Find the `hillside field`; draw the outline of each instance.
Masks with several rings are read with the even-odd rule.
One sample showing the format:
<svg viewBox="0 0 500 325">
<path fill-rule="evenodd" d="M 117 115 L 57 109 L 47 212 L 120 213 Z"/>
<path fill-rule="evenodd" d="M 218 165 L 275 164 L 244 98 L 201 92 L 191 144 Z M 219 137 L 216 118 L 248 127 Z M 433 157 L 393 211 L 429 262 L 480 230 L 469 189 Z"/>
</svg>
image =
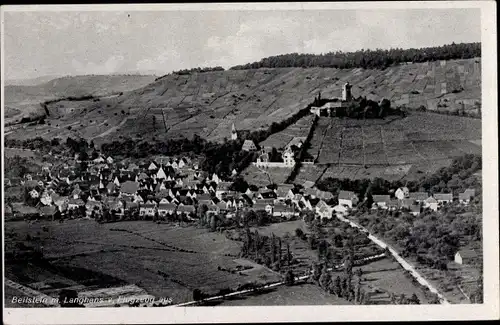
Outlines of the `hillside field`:
<svg viewBox="0 0 500 325">
<path fill-rule="evenodd" d="M 31 225 L 25 222 L 9 222 L 5 224 L 6 242 L 6 252 L 12 250 L 18 243 L 33 244 L 42 243 L 45 260 L 50 261 L 50 265 L 33 263 L 6 261 L 6 278 L 32 288 L 44 288 L 39 290 L 48 295 L 55 295 L 58 289 L 71 287 L 80 292 L 109 288 L 121 288 L 128 285 L 133 285 L 156 297 L 171 297 L 174 303 L 178 303 L 192 300 L 192 293 L 195 288 L 214 295 L 221 289 L 230 288 L 249 282 L 263 282 L 280 280 L 280 276 L 266 268 L 260 266 L 240 271 L 236 270 L 241 263 L 238 257 L 240 250 L 239 243 L 228 239 L 222 233 L 213 233 L 191 226 L 185 227 L 149 222 L 126 222 L 105 224 L 101 225 L 91 220 L 70 220 L 62 223 L 43 221 Z M 28 235 L 40 237 L 39 242 L 25 240 Z M 218 270 L 218 266 L 235 271 Z M 49 231 L 42 231 L 43 227 L 47 227 Z M 119 228 L 123 231 L 112 231 Z"/>
<path fill-rule="evenodd" d="M 323 98 L 338 97 L 345 82 L 353 84 L 353 96 L 365 96 L 370 99 L 378 100 L 384 98 L 390 99 L 394 106 L 403 105 L 416 108 L 422 105 L 428 109 L 441 111 L 463 109 L 469 113 L 477 112 L 481 99 L 481 58 L 406 64 L 381 70 L 318 68 L 287 68 L 219 71 L 181 75 L 172 74 L 122 95 L 95 100 L 58 102 L 48 106 L 51 112 L 57 112 L 43 125 L 14 130 L 10 134 L 22 139 L 38 136 L 47 137 L 77 135 L 87 138 L 98 138 L 102 141 L 117 139 L 121 136 L 144 139 L 185 136 L 197 134 L 209 140 L 220 141 L 229 137 L 232 123 L 240 130 L 255 130 L 268 127 L 272 122 L 279 122 L 311 103 L 320 91 Z"/>
<path fill-rule="evenodd" d="M 467 154 L 481 154 L 481 119 L 416 112 L 411 111 L 406 118 L 392 116 L 383 120 L 362 120 L 331 118 L 320 118 L 311 139 L 308 154 L 316 159 L 316 165 L 303 164 L 296 179 L 302 181 L 316 181 L 323 177 L 359 179 L 381 177 L 387 179 L 417 178 L 426 173 L 432 173 L 441 167 L 447 166 L 453 158 Z"/>
<path fill-rule="evenodd" d="M 41 83 L 28 85 L 6 85 L 4 88 L 5 112 L 5 124 L 19 122 L 22 117 L 29 116 L 37 116 L 45 114 L 39 103 L 49 100 L 72 96 L 76 97 L 81 96 L 90 95 L 99 96 L 128 91 L 141 87 L 155 80 L 155 76 L 129 75 L 89 75 L 85 76 L 77 76 L 56 78 L 49 80 L 40 79 Z"/>
</svg>

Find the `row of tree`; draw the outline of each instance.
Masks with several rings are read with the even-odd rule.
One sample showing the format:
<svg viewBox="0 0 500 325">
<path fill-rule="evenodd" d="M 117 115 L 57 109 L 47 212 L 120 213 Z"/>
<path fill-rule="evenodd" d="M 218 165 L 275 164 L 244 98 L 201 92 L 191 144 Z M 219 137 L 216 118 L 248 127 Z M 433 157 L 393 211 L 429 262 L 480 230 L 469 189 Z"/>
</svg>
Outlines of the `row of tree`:
<svg viewBox="0 0 500 325">
<path fill-rule="evenodd" d="M 333 68 L 347 69 L 352 68 L 377 69 L 384 69 L 391 66 L 409 62 L 424 62 L 441 60 L 464 59 L 469 59 L 481 56 L 481 43 L 462 43 L 458 44 L 452 43 L 453 44 L 435 47 L 404 49 L 399 48 L 386 50 L 379 49 L 375 50 L 362 50 L 354 52 L 344 52 L 340 51 L 323 54 L 304 54 L 294 53 L 268 57 L 256 62 L 235 66 L 230 69 L 235 70 L 267 68 L 284 68 L 297 67 L 308 68 L 312 67 Z"/>
<path fill-rule="evenodd" d="M 217 67 L 200 67 L 189 69 L 182 69 L 177 71 L 173 71 L 171 74 L 167 74 L 157 78 L 154 80 L 156 81 L 160 80 L 172 74 L 177 75 L 189 75 L 193 73 L 201 73 L 217 71 L 225 71 L 224 67 L 219 66 L 215 66 Z"/>
</svg>

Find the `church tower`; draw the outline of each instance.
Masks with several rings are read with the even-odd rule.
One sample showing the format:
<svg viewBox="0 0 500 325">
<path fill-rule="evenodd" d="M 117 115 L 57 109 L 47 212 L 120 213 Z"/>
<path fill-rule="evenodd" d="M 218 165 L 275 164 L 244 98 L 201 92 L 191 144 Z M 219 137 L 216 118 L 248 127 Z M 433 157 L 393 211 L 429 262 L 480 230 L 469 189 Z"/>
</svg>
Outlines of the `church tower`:
<svg viewBox="0 0 500 325">
<path fill-rule="evenodd" d="M 236 129 L 234 125 L 234 122 L 232 125 L 231 140 L 237 140 L 238 136 Z"/>
</svg>

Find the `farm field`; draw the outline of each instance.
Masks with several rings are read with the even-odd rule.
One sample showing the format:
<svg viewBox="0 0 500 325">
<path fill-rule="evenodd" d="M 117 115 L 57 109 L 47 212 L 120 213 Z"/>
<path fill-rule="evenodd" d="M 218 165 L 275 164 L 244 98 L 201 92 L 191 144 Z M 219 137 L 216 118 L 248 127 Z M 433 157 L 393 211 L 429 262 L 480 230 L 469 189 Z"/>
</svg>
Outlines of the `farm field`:
<svg viewBox="0 0 500 325">
<path fill-rule="evenodd" d="M 390 304 L 390 294 L 393 293 L 397 296 L 403 294 L 409 298 L 414 293 L 416 294 L 422 304 L 430 302 L 432 297 L 419 287 L 412 283 L 412 282 L 404 273 L 404 269 L 395 261 L 385 257 L 384 259 L 370 263 L 361 267 L 363 272 L 361 285 L 365 292 L 370 292 L 370 300 L 376 304 Z"/>
<path fill-rule="evenodd" d="M 40 237 L 39 243 L 43 246 L 44 257 L 50 264 L 36 263 L 6 263 L 6 277 L 27 286 L 37 286 L 43 293 L 52 294 L 58 289 L 71 287 L 80 292 L 85 292 L 110 287 L 119 288 L 128 285 L 135 285 L 146 293 L 156 297 L 171 297 L 175 303 L 192 300 L 192 291 L 197 288 L 207 293 L 216 294 L 220 289 L 231 288 L 249 282 L 260 282 L 278 280 L 280 276 L 263 267 L 236 272 L 238 265 L 239 243 L 228 239 L 222 233 L 210 233 L 206 230 L 193 227 L 176 227 L 171 225 L 148 222 L 125 222 L 100 225 L 90 220 L 75 220 L 61 223 L 41 222 L 29 225 L 25 222 L 7 222 L 5 230 L 6 234 L 16 232 L 15 237 L 6 241 L 6 251 L 11 250 L 16 243 L 25 241 L 27 234 Z M 218 265 L 235 272 L 218 270 Z M 42 231 L 43 226 L 48 227 L 48 232 Z M 116 232 L 111 229 L 121 229 Z"/>
<path fill-rule="evenodd" d="M 222 301 L 218 306 L 267 306 L 304 305 L 351 305 L 352 303 L 346 300 L 327 293 L 316 285 L 307 283 L 289 287 L 283 286 L 271 289 L 262 293 L 255 293 Z"/>
<path fill-rule="evenodd" d="M 347 178 L 354 179 L 382 177 L 388 179 L 406 179 L 410 180 L 421 177 L 423 173 L 432 173 L 441 167 L 446 166 L 455 157 L 467 154 L 481 154 L 481 120 L 472 118 L 415 112 L 410 112 L 406 118 L 392 117 L 386 121 L 382 120 L 351 120 L 336 118 L 324 118 L 320 119 L 313 135 L 308 153 L 317 158 L 317 166 L 302 166 L 296 179 L 302 182 L 306 180 L 316 181 L 324 170 L 323 177 Z"/>
<path fill-rule="evenodd" d="M 155 77 L 150 75 L 90 75 L 86 76 L 77 76 L 56 78 L 34 85 L 6 85 L 4 94 L 6 106 L 10 107 L 9 113 L 6 117 L 6 124 L 18 121 L 25 116 L 34 116 L 43 115 L 44 112 L 40 104 L 42 102 L 63 97 L 91 95 L 99 96 L 128 91 L 144 86 L 154 81 Z"/>
<path fill-rule="evenodd" d="M 295 138 L 302 138 L 304 141 L 307 136 L 311 127 L 314 117 L 313 115 L 307 115 L 281 132 L 275 133 L 270 136 L 265 140 L 260 143 L 260 147 L 274 147 L 278 149 L 283 148 L 291 141 Z"/>
<path fill-rule="evenodd" d="M 105 137 L 114 139 L 123 136 L 152 138 L 175 137 L 187 134 L 197 134 L 212 141 L 220 141 L 229 136 L 233 122 L 238 130 L 255 130 L 268 127 L 272 122 L 279 122 L 311 103 L 316 95 L 321 91 L 323 98 L 340 96 L 342 84 L 348 81 L 353 85 L 353 96 L 366 96 L 372 100 L 390 99 L 394 104 L 412 107 L 426 106 L 428 110 L 452 111 L 462 107 L 467 111 L 477 111 L 481 100 L 480 83 L 481 59 L 474 59 L 410 64 L 391 67 L 385 70 L 314 68 L 292 68 L 218 71 L 185 75 L 168 75 L 156 81 L 146 78 L 118 85 L 116 80 L 96 82 L 82 78 L 74 87 L 70 80 L 49 86 L 43 91 L 17 86 L 6 93 L 8 107 L 25 111 L 22 101 L 28 101 L 27 105 L 41 109 L 37 103 L 47 98 L 38 94 L 49 93 L 51 97 L 74 95 L 77 88 L 86 94 L 97 88 L 107 92 L 125 91 L 122 96 L 102 98 L 98 101 L 77 101 L 49 105 L 49 110 L 66 111 L 64 116 L 48 118 L 49 124 L 12 131 L 11 135 L 21 139 L 37 136 L 52 137 L 58 132 L 63 131 L 61 136 L 78 135 L 88 138 L 96 137 L 111 129 Z M 70 125 L 76 119 L 89 122 Z M 463 90 L 456 90 L 458 79 Z M 126 117 L 131 117 L 132 121 L 123 122 Z"/>
</svg>

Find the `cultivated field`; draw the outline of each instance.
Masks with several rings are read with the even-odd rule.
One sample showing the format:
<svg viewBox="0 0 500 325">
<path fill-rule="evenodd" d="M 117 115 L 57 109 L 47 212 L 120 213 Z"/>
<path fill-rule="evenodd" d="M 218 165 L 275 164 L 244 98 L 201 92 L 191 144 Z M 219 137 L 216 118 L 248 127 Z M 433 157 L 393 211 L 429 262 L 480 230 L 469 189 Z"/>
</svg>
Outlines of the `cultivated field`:
<svg viewBox="0 0 500 325">
<path fill-rule="evenodd" d="M 40 105 L 41 102 L 54 99 L 71 96 L 79 96 L 90 95 L 99 96 L 128 91 L 142 87 L 155 80 L 155 76 L 129 75 L 90 75 L 86 76 L 78 76 L 57 78 L 34 85 L 28 85 L 24 86 L 16 85 L 6 85 L 4 89 L 6 106 L 10 108 L 7 111 L 5 124 L 18 121 L 25 116 L 37 116 L 45 113 Z"/>
<path fill-rule="evenodd" d="M 80 292 L 85 292 L 110 287 L 122 288 L 127 285 L 133 285 L 158 298 L 172 298 L 174 303 L 192 300 L 192 290 L 197 289 L 214 294 L 224 288 L 235 288 L 239 285 L 250 282 L 263 282 L 280 280 L 280 276 L 263 267 L 240 270 L 238 259 L 240 243 L 229 240 L 221 233 L 211 233 L 206 230 L 193 227 L 178 227 L 171 225 L 148 222 L 125 222 L 100 225 L 91 220 L 75 220 L 62 223 L 41 222 L 29 225 L 25 222 L 7 222 L 5 234 L 14 233 L 6 243 L 6 252 L 13 250 L 16 243 L 25 242 L 43 246 L 44 257 L 51 264 L 16 262 L 6 261 L 6 278 L 51 295 L 61 288 L 72 288 Z M 40 237 L 39 240 L 26 241 L 27 234 Z M 48 227 L 48 231 L 42 231 L 43 226 Z M 218 270 L 219 265 L 227 270 Z"/>
<path fill-rule="evenodd" d="M 381 177 L 388 179 L 411 179 L 420 177 L 424 173 L 432 173 L 441 167 L 448 165 L 452 158 L 469 153 L 481 154 L 481 120 L 464 117 L 441 115 L 429 113 L 410 112 L 409 116 L 405 118 L 393 117 L 383 120 L 358 120 L 334 118 L 324 118 L 320 119 L 313 135 L 308 153 L 316 158 L 316 162 L 320 166 L 303 166 L 300 171 L 297 180 L 302 181 L 308 180 L 317 181 L 319 176 L 325 177 L 346 178 L 355 179 Z"/>
<path fill-rule="evenodd" d="M 404 274 L 404 269 L 395 261 L 389 258 L 385 258 L 361 267 L 363 272 L 361 285 L 365 292 L 370 292 L 370 300 L 376 304 L 390 304 L 390 294 L 392 293 L 398 296 L 403 294 L 408 298 L 415 293 L 422 304 L 429 303 L 432 299 L 431 295 L 420 287 L 412 283 L 409 277 Z"/>
<path fill-rule="evenodd" d="M 308 134 L 312 124 L 314 117 L 313 115 L 307 115 L 281 132 L 275 133 L 270 136 L 264 141 L 263 140 L 260 144 L 261 147 L 274 147 L 278 149 L 283 148 L 295 138 L 301 138 L 304 142 Z"/>
<path fill-rule="evenodd" d="M 113 98 L 102 98 L 99 102 L 89 101 L 75 102 L 51 105 L 50 110 L 70 110 L 65 117 L 54 118 L 49 125 L 42 126 L 36 131 L 32 128 L 12 132 L 18 137 L 32 137 L 36 135 L 50 138 L 62 130 L 64 135 L 78 134 L 88 138 L 99 136 L 111 129 L 113 131 L 105 134 L 107 138 L 116 138 L 120 136 L 143 137 L 147 138 L 196 134 L 211 140 L 220 141 L 229 136 L 232 123 L 239 129 L 254 130 L 267 127 L 274 122 L 279 122 L 311 103 L 319 92 L 326 98 L 341 95 L 341 86 L 347 81 L 353 84 L 353 96 L 365 96 L 376 101 L 387 97 L 396 105 L 405 105 L 411 107 L 426 106 L 428 110 L 455 110 L 462 107 L 466 111 L 476 111 L 481 99 L 480 84 L 480 59 L 470 59 L 401 65 L 383 70 L 316 68 L 292 68 L 218 71 L 185 75 L 170 75 L 135 90 Z M 70 125 L 76 119 L 86 122 Z M 25 99 L 30 96 L 13 96 Z M 354 155 L 348 159 L 358 159 Z M 133 119 L 124 121 L 128 116 Z M 31 102 L 42 101 L 36 99 Z M 69 95 L 67 90 L 64 95 Z"/>
<path fill-rule="evenodd" d="M 346 300 L 327 293 L 316 285 L 310 284 L 301 284 L 290 287 L 282 286 L 259 293 L 254 293 L 240 297 L 235 297 L 227 300 L 221 301 L 220 306 L 276 306 L 303 305 L 348 305 L 353 304 Z"/>
</svg>

